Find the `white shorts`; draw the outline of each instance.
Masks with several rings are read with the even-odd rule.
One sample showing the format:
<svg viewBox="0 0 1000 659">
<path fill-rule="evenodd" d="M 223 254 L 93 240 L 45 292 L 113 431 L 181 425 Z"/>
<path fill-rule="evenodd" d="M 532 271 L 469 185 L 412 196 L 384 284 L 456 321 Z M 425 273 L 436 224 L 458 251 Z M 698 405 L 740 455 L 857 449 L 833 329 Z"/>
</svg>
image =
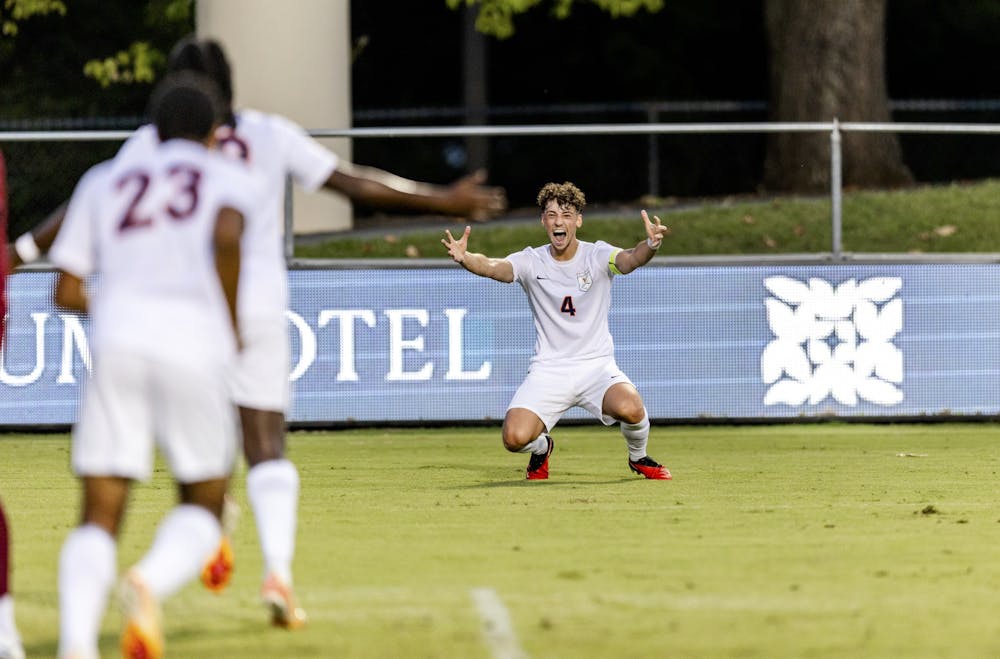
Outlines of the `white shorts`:
<svg viewBox="0 0 1000 659">
<path fill-rule="evenodd" d="M 289 381 L 290 363 L 290 343 L 288 322 L 283 314 L 241 318 L 241 334 L 243 348 L 237 359 L 236 367 L 231 375 L 232 398 L 238 406 L 252 409 L 287 413 L 291 398 Z"/>
<path fill-rule="evenodd" d="M 79 419 L 72 432 L 72 465 L 76 474 L 82 476 L 117 476 L 147 481 L 152 473 L 154 443 L 160 448 L 176 480 L 184 484 L 228 477 L 233 469 L 237 448 L 235 411 L 230 398 L 225 374 L 222 369 L 189 369 L 154 361 L 138 355 L 120 352 L 105 352 L 96 360 L 92 376 L 85 385 Z"/>
<path fill-rule="evenodd" d="M 631 380 L 621 371 L 613 359 L 590 362 L 563 363 L 551 366 L 532 365 L 527 376 L 514 395 L 507 408 L 524 408 L 533 412 L 541 419 L 547 431 L 551 431 L 566 412 L 573 407 L 582 407 L 609 426 L 617 422 L 614 418 L 602 414 L 603 400 L 608 388 L 619 383 L 632 384 Z"/>
</svg>

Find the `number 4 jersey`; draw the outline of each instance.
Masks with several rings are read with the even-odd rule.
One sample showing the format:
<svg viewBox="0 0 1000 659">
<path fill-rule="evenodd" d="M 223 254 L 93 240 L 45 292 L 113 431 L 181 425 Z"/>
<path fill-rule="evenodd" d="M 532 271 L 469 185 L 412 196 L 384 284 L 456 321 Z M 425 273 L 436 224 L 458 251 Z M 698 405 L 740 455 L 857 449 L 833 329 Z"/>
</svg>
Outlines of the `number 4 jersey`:
<svg viewBox="0 0 1000 659">
<path fill-rule="evenodd" d="M 75 188 L 63 224 L 48 257 L 56 267 L 80 278 L 100 275 L 90 288 L 91 346 L 97 356 L 105 345 L 182 365 L 206 366 L 233 355 L 235 342 L 215 265 L 213 237 L 217 216 L 221 208 L 230 207 L 244 214 L 244 232 L 254 221 L 260 186 L 246 167 L 189 140 L 174 139 L 128 157 L 119 157 L 90 168 Z M 239 290 L 239 295 L 252 295 L 254 291 Z"/>
<path fill-rule="evenodd" d="M 578 241 L 577 252 L 570 261 L 557 261 L 551 255 L 549 245 L 528 248 L 505 257 L 513 266 L 515 279 L 524 289 L 533 313 L 536 336 L 536 342 L 531 364 L 556 364 L 571 361 L 614 357 L 614 348 L 608 321 L 611 301 L 610 292 L 612 279 L 615 274 L 612 262 L 620 249 L 602 241 L 594 243 Z"/>
</svg>

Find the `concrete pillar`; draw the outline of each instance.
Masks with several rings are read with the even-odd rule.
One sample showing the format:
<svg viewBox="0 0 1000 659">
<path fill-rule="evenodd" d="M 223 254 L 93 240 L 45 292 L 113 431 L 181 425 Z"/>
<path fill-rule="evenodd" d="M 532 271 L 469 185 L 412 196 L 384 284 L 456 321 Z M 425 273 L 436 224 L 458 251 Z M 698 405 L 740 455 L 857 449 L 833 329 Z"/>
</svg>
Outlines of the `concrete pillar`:
<svg viewBox="0 0 1000 659">
<path fill-rule="evenodd" d="M 196 23 L 198 36 L 216 38 L 224 45 L 233 69 L 234 103 L 236 108 L 244 107 L 284 115 L 308 130 L 320 128 L 347 128 L 351 127 L 350 66 L 350 0 L 295 0 L 287 3 L 270 0 L 197 0 L 196 5 Z M 325 192 L 307 194 L 296 188 L 293 199 L 294 233 L 313 233 L 346 229 L 352 226 L 351 204 L 338 195 Z M 351 146 L 348 138 L 319 140 L 345 160 L 351 160 Z"/>
</svg>

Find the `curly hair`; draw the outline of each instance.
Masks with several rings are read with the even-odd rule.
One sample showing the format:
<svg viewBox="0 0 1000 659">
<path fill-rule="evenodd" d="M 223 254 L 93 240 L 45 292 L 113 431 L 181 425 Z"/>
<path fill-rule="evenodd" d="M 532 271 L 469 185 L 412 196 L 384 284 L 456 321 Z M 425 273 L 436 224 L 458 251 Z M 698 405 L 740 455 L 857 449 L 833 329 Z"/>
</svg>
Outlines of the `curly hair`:
<svg viewBox="0 0 1000 659">
<path fill-rule="evenodd" d="M 561 184 L 550 182 L 543 186 L 538 195 L 537 200 L 538 206 L 544 209 L 549 201 L 555 200 L 560 207 L 571 207 L 576 209 L 578 213 L 582 212 L 586 203 L 585 195 L 577 186 L 570 182 L 565 182 Z"/>
</svg>

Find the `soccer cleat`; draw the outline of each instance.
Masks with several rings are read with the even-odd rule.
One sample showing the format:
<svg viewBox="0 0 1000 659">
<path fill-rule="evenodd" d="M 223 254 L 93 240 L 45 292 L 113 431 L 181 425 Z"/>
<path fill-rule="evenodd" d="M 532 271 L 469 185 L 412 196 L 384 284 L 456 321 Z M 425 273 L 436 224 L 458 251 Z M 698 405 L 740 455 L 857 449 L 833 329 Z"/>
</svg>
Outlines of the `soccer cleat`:
<svg viewBox="0 0 1000 659">
<path fill-rule="evenodd" d="M 122 656 L 128 659 L 157 659 L 163 655 L 164 641 L 161 626 L 161 614 L 159 604 L 137 573 L 133 569 L 123 577 L 118 593 L 125 620 L 125 624 L 120 645 Z"/>
<path fill-rule="evenodd" d="M 546 453 L 542 455 L 534 454 L 531 455 L 526 471 L 526 480 L 541 480 L 548 479 L 549 473 L 549 458 L 554 448 L 554 441 L 548 434 L 546 436 L 548 447 Z"/>
<path fill-rule="evenodd" d="M 629 460 L 628 465 L 631 471 L 643 476 L 647 479 L 658 480 L 672 480 L 672 475 L 668 469 L 653 460 L 649 456 L 645 456 L 636 461 Z"/>
<path fill-rule="evenodd" d="M 201 581 L 206 588 L 215 593 L 220 593 L 224 590 L 231 580 L 234 568 L 234 555 L 231 543 L 228 537 L 223 536 L 217 551 L 205 565 L 201 573 Z"/>
<path fill-rule="evenodd" d="M 225 496 L 221 519 L 223 538 L 217 551 L 205 565 L 200 576 L 203 585 L 209 590 L 215 593 L 220 593 L 224 590 L 231 580 L 235 565 L 233 548 L 230 540 L 236 528 L 240 513 L 239 506 L 227 492 Z"/>
<path fill-rule="evenodd" d="M 271 622 L 275 626 L 291 630 L 298 629 L 304 626 L 306 622 L 306 614 L 296 603 L 290 587 L 275 574 L 271 573 L 266 577 L 261 590 L 261 599 L 271 612 Z"/>
</svg>

